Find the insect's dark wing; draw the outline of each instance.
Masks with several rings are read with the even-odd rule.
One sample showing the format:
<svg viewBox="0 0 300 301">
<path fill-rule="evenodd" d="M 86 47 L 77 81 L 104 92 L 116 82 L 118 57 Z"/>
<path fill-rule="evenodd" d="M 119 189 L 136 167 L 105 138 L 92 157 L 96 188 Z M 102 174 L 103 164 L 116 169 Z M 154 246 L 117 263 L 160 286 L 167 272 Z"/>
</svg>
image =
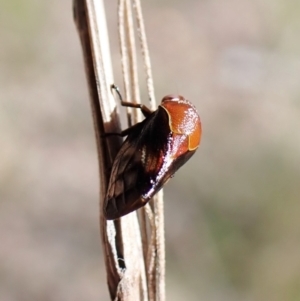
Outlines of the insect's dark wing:
<svg viewBox="0 0 300 301">
<path fill-rule="evenodd" d="M 153 139 L 153 126 L 157 117 L 157 111 L 142 122 L 136 125 L 133 130 L 129 133 L 122 145 L 114 161 L 111 172 L 110 179 L 105 201 L 104 212 L 107 219 L 115 219 L 139 208 L 146 204 L 149 199 L 145 200 L 142 196 L 144 192 L 150 189 L 153 176 L 158 167 L 159 162 L 159 154 L 163 152 L 163 143 L 155 142 L 157 139 Z M 163 140 L 162 137 L 158 140 Z"/>
<path fill-rule="evenodd" d="M 105 202 L 105 215 L 107 219 L 114 219 L 133 211 L 137 208 L 143 206 L 138 204 L 140 197 L 140 189 L 138 183 L 139 175 L 144 171 L 141 162 L 141 153 L 139 149 L 140 141 L 136 141 L 129 136 L 124 142 L 114 161 L 112 168 L 107 192 Z"/>
</svg>

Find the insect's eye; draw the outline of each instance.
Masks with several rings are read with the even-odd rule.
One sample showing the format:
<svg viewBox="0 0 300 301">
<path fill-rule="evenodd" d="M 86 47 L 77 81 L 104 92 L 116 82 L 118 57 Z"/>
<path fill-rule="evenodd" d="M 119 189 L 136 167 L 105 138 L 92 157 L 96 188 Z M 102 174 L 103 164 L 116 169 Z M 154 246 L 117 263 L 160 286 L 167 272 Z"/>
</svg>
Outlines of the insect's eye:
<svg viewBox="0 0 300 301">
<path fill-rule="evenodd" d="M 183 101 L 186 99 L 184 97 L 180 95 L 176 95 L 170 94 L 171 95 L 167 95 L 162 99 L 161 103 L 163 104 L 165 102 L 172 101 L 176 102 Z"/>
</svg>

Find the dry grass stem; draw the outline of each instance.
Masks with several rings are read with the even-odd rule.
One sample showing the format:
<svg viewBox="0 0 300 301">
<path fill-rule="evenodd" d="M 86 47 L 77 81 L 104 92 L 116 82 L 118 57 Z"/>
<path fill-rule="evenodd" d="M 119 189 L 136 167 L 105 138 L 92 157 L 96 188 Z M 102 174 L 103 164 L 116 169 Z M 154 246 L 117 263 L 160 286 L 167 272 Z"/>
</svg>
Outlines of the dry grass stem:
<svg viewBox="0 0 300 301">
<path fill-rule="evenodd" d="M 102 0 L 74 0 L 74 17 L 80 37 L 84 55 L 85 66 L 88 83 L 97 145 L 101 186 L 100 203 L 100 221 L 101 235 L 106 267 L 107 277 L 110 295 L 112 300 L 132 301 L 136 300 L 165 301 L 164 281 L 165 271 L 163 210 L 161 192 L 152 206 L 154 210 L 149 206 L 142 212 L 139 225 L 137 214 L 133 213 L 114 221 L 107 221 L 103 215 L 103 204 L 109 178 L 109 171 L 122 141 L 115 137 L 108 139 L 103 139 L 102 134 L 106 132 L 120 132 L 119 119 L 114 98 L 111 93 L 110 88 L 114 82 L 113 78 L 105 14 Z M 119 18 L 119 32 L 122 60 L 122 70 L 124 82 L 125 96 L 127 101 L 140 102 L 140 93 L 138 80 L 137 61 L 134 24 L 131 7 L 135 7 L 137 30 L 144 62 L 147 86 L 151 108 L 156 108 L 150 61 L 140 4 L 139 1 L 120 0 L 118 12 Z M 141 120 L 141 114 L 136 110 L 128 110 L 129 124 L 133 124 Z M 140 231 L 140 225 L 142 230 L 142 237 Z"/>
<path fill-rule="evenodd" d="M 135 37 L 135 31 L 134 24 L 136 24 L 140 47 L 142 55 L 149 100 L 151 109 L 155 110 L 157 106 L 155 99 L 152 72 L 148 46 L 146 36 L 140 0 L 120 0 L 118 9 L 119 21 L 119 33 L 122 62 L 122 68 L 124 83 L 126 99 L 140 104 L 140 95 L 138 81 L 138 76 Z M 147 231 L 147 224 L 145 211 L 141 210 L 140 221 L 142 236 L 144 260 L 146 264 L 149 300 L 165 300 L 165 261 L 164 226 L 163 194 L 161 190 L 154 198 L 154 202 L 152 202 L 152 208 L 154 208 L 155 218 L 152 217 L 153 213 L 150 215 L 150 206 L 146 207 L 149 219 L 149 231 Z M 129 115 L 132 111 L 128 109 L 129 119 L 129 124 L 135 123 L 140 121 L 141 116 Z M 136 23 L 133 21 L 132 12 L 133 5 L 136 18 Z"/>
</svg>

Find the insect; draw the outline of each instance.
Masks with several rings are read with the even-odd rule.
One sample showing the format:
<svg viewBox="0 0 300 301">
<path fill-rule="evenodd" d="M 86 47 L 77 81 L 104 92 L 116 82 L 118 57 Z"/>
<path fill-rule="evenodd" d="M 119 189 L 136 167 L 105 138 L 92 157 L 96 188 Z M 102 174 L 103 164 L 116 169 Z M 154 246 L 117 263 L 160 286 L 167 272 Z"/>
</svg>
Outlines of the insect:
<svg viewBox="0 0 300 301">
<path fill-rule="evenodd" d="M 112 87 L 118 94 L 122 105 L 141 109 L 145 119 L 120 133 L 119 136 L 127 136 L 115 158 L 113 163 L 109 182 L 104 204 L 104 215 L 106 219 L 111 220 L 119 218 L 127 214 L 144 206 L 162 187 L 184 163 L 188 161 L 198 148 L 201 138 L 202 131 L 200 119 L 195 107 L 186 99 L 182 96 L 178 95 L 167 95 L 162 100 L 156 111 L 152 111 L 143 105 L 123 101 L 122 97 L 117 87 L 113 85 Z"/>
</svg>

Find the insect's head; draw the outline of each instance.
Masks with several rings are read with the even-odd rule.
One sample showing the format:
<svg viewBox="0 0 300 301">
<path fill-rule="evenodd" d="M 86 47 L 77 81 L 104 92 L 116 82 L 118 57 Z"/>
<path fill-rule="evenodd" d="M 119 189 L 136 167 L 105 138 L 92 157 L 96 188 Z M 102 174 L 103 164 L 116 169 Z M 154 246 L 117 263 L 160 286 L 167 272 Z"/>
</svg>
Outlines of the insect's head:
<svg viewBox="0 0 300 301">
<path fill-rule="evenodd" d="M 187 135 L 189 138 L 189 145 L 188 149 L 191 151 L 196 149 L 199 145 L 201 137 L 202 132 L 200 118 L 195 107 L 191 102 L 180 95 L 167 95 L 162 99 L 161 103 L 161 107 L 167 112 L 169 119 L 169 124 L 171 131 L 175 134 Z"/>
</svg>

